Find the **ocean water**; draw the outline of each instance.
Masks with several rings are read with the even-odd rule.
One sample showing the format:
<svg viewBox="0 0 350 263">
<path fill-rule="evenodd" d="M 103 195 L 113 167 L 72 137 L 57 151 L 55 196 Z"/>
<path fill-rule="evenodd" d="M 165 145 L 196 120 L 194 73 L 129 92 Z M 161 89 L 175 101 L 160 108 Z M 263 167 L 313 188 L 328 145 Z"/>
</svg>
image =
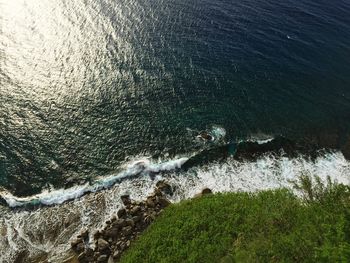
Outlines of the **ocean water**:
<svg viewBox="0 0 350 263">
<path fill-rule="evenodd" d="M 119 206 L 118 195 L 127 191 L 135 198 L 141 198 L 149 194 L 157 179 L 166 178 L 178 187 L 173 202 L 189 197 L 206 185 L 217 191 L 250 191 L 290 186 L 289 182 L 302 173 L 319 174 L 323 179 L 328 175 L 341 183 L 350 183 L 349 163 L 350 147 L 350 2 L 345 0 L 326 1 L 322 0 L 281 1 L 271 0 L 214 1 L 180 0 L 57 1 L 39 0 L 0 0 L 0 200 L 2 213 L 0 220 L 0 261 L 10 262 L 20 253 L 43 256 L 60 263 L 60 251 L 67 249 L 68 240 L 82 227 L 98 228 Z M 200 142 L 195 135 L 205 129 L 216 139 L 209 143 Z M 65 220 L 71 222 L 71 227 L 64 227 Z M 32 224 L 43 226 L 32 229 Z"/>
</svg>

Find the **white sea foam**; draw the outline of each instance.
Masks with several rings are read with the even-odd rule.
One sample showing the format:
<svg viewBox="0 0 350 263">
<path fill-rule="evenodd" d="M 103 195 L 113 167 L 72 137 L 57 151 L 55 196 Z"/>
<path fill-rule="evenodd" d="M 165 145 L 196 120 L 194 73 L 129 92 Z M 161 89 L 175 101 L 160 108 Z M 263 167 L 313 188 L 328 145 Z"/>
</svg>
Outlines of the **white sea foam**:
<svg viewBox="0 0 350 263">
<path fill-rule="evenodd" d="M 258 134 L 256 135 L 252 135 L 248 138 L 244 140 L 239 141 L 242 142 L 254 142 L 259 144 L 260 145 L 273 141 L 275 138 L 272 136 L 264 134 Z"/>
<path fill-rule="evenodd" d="M 66 201 L 78 198 L 89 192 L 97 192 L 111 187 L 115 184 L 123 179 L 138 176 L 146 176 L 152 173 L 158 173 L 164 171 L 169 171 L 180 168 L 188 159 L 184 157 L 163 162 L 156 162 L 154 163 L 147 159 L 143 159 L 127 164 L 125 170 L 117 174 L 105 177 L 95 181 L 92 185 L 88 184 L 80 185 L 65 189 L 60 189 L 49 191 L 44 191 L 41 193 L 33 196 L 25 197 L 17 197 L 8 192 L 4 191 L 0 193 L 1 197 L 5 200 L 10 207 L 16 207 L 28 204 L 34 205 L 41 204 L 47 205 L 60 204 Z"/>
<path fill-rule="evenodd" d="M 87 189 L 91 189 L 89 185 L 64 190 L 60 190 L 44 193 L 35 197 L 45 204 L 60 203 L 71 198 L 80 197 L 71 202 L 65 202 L 59 205 L 42 207 L 31 211 L 6 209 L 0 217 L 0 232 L 8 234 L 0 236 L 0 262 L 13 262 L 18 251 L 27 250 L 31 256 L 45 254 L 50 262 L 62 262 L 65 255 L 69 248 L 69 241 L 73 238 L 83 229 L 89 227 L 91 235 L 97 229 L 103 227 L 104 222 L 110 218 L 121 206 L 120 195 L 128 192 L 133 200 L 142 200 L 154 190 L 155 185 L 158 180 L 164 179 L 174 187 L 174 195 L 168 197 L 174 202 L 190 198 L 204 187 L 209 187 L 215 192 L 244 191 L 250 192 L 283 187 L 292 188 L 291 180 L 296 180 L 302 174 L 318 175 L 324 181 L 329 175 L 332 180 L 345 184 L 350 184 L 350 164 L 340 152 L 326 154 L 314 160 L 302 158 L 287 158 L 283 156 L 265 155 L 254 161 L 241 162 L 229 157 L 225 163 L 212 163 L 207 165 L 194 167 L 186 171 L 172 169 L 180 167 L 188 158 L 182 158 L 160 162 L 154 162 L 148 158 L 128 163 L 125 169 L 116 175 L 103 179 L 94 184 L 94 193 L 81 195 Z M 19 200 L 14 197 L 8 197 L 7 201 L 14 205 L 24 200 Z M 155 178 L 145 175 L 152 172 L 156 173 Z M 127 176 L 128 180 L 118 180 Z"/>
</svg>

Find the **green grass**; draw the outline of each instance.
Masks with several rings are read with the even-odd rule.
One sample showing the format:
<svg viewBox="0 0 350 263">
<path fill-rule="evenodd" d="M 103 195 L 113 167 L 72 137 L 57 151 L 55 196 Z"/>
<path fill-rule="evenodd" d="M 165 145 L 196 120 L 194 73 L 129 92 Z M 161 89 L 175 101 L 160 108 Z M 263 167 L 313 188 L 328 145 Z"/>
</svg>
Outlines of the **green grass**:
<svg viewBox="0 0 350 263">
<path fill-rule="evenodd" d="M 348 186 L 334 184 L 330 182 L 325 186 L 316 180 L 313 187 L 310 177 L 302 177 L 300 181 L 296 186 L 304 193 L 303 198 L 299 198 L 287 190 L 265 191 L 253 194 L 241 193 L 216 194 L 197 199 L 189 200 L 169 206 L 164 212 L 131 247 L 122 257 L 122 262 L 226 262 L 350 262 L 350 190 Z"/>
</svg>

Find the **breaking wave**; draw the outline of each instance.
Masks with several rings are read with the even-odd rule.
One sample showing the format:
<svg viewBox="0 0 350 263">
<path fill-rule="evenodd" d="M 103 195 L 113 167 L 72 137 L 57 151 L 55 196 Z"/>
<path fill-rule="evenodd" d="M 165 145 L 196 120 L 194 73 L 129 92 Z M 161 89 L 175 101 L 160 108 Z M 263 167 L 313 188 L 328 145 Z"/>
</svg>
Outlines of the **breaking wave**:
<svg viewBox="0 0 350 263">
<path fill-rule="evenodd" d="M 190 198 L 204 187 L 208 187 L 216 192 L 247 191 L 251 192 L 284 187 L 292 189 L 292 181 L 304 174 L 317 175 L 324 181 L 329 176 L 334 181 L 345 184 L 350 184 L 350 163 L 340 151 L 317 151 L 314 156 L 307 155 L 303 148 L 292 142 L 281 138 L 276 138 L 263 143 L 260 141 L 249 141 L 216 146 L 190 156 L 161 161 L 157 161 L 145 158 L 126 164 L 122 170 L 114 175 L 97 180 L 93 183 L 70 188 L 45 192 L 34 196 L 22 198 L 14 196 L 7 192 L 0 193 L 8 206 L 1 208 L 0 229 L 0 262 L 14 262 L 17 256 L 24 252 L 28 258 L 44 258 L 51 262 L 63 262 L 69 252 L 69 241 L 85 228 L 91 229 L 90 235 L 95 230 L 101 228 L 108 219 L 113 216 L 121 206 L 120 195 L 127 193 L 135 200 L 142 200 L 150 194 L 159 180 L 165 180 L 173 187 L 173 194 L 167 197 L 174 202 Z M 34 209 L 27 209 L 29 205 L 34 205 Z"/>
<path fill-rule="evenodd" d="M 336 174 L 337 178 L 343 180 L 344 175 L 338 171 L 349 164 L 341 153 L 319 151 L 310 147 L 304 147 L 283 137 L 259 137 L 255 136 L 239 142 L 215 145 L 190 156 L 164 160 L 152 160 L 147 157 L 132 161 L 121 167 L 121 171 L 115 174 L 98 179 L 93 182 L 75 186 L 65 189 L 46 190 L 39 194 L 26 197 L 18 197 L 5 190 L 0 193 L 0 198 L 10 207 L 32 206 L 61 204 L 67 201 L 79 198 L 86 194 L 99 192 L 110 188 L 124 181 L 133 179 L 142 180 L 147 176 L 152 180 L 158 176 L 169 177 L 176 181 L 186 181 L 188 176 L 194 180 L 202 180 L 203 176 L 210 176 L 202 182 L 212 182 L 210 186 L 218 191 L 229 190 L 241 190 L 246 191 L 264 189 L 275 187 L 286 187 L 288 180 L 295 178 L 304 170 L 313 174 L 321 175 L 326 171 L 329 175 Z M 225 131 L 215 127 L 213 131 L 224 136 Z M 328 166 L 317 169 L 323 164 Z M 331 170 L 333 164 L 338 167 Z M 308 155 L 311 151 L 314 155 Z M 193 187 L 193 191 L 199 190 Z M 222 185 L 218 183 L 225 181 Z"/>
<path fill-rule="evenodd" d="M 78 198 L 87 193 L 94 193 L 111 187 L 122 180 L 127 178 L 131 178 L 137 176 L 144 176 L 161 172 L 174 170 L 180 168 L 182 164 L 188 160 L 188 158 L 178 158 L 178 159 L 157 163 L 153 163 L 147 159 L 142 159 L 127 165 L 125 170 L 117 174 L 102 178 L 91 184 L 87 183 L 83 185 L 79 185 L 66 189 L 61 189 L 50 191 L 45 191 L 37 195 L 26 197 L 17 197 L 8 192 L 2 192 L 1 196 L 10 207 L 16 207 L 28 205 L 37 205 L 41 204 L 46 205 L 61 204 L 66 201 Z"/>
</svg>

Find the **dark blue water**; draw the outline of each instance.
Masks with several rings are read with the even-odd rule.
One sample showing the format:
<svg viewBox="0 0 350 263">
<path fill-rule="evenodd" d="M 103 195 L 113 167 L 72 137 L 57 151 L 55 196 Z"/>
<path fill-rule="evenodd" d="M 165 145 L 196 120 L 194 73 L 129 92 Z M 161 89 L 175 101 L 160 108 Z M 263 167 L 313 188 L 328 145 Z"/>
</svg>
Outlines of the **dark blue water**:
<svg viewBox="0 0 350 263">
<path fill-rule="evenodd" d="M 26 1 L 17 0 L 1 3 L 0 58 L 0 186 L 17 195 L 31 195 L 51 186 L 58 188 L 79 184 L 114 172 L 129 159 L 139 156 L 150 156 L 154 158 L 169 158 L 199 151 L 201 147 L 185 129 L 203 130 L 215 125 L 225 128 L 228 143 L 260 134 L 283 137 L 317 144 L 321 148 L 337 148 L 349 154 L 350 107 L 350 2 L 344 0 L 328 1 L 245 0 L 241 1 L 187 1 L 183 0 L 157 1 L 138 0 L 128 1 Z"/>
</svg>

